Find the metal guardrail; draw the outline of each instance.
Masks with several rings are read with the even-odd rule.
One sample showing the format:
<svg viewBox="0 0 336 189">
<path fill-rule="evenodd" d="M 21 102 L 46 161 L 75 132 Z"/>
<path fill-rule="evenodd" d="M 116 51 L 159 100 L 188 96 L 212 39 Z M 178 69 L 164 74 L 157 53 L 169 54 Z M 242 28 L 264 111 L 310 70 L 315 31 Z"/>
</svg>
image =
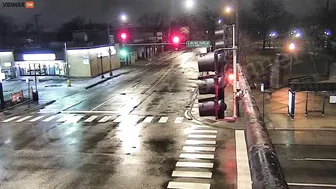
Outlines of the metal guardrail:
<svg viewBox="0 0 336 189">
<path fill-rule="evenodd" d="M 288 189 L 288 186 L 281 168 L 277 155 L 267 131 L 266 125 L 264 123 L 260 112 L 256 102 L 254 98 L 252 97 L 251 92 L 249 85 L 240 65 L 238 64 L 237 69 L 239 76 L 239 82 L 245 116 L 247 117 L 246 132 L 246 139 L 248 151 L 250 169 L 251 173 L 252 187 L 254 189 Z"/>
</svg>

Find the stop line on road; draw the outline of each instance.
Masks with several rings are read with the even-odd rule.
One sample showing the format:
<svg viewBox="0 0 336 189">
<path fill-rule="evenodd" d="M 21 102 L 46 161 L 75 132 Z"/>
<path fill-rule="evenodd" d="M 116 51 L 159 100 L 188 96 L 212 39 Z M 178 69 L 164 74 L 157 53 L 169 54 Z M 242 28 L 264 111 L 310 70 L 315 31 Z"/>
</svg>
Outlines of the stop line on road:
<svg viewBox="0 0 336 189">
<path fill-rule="evenodd" d="M 163 124 L 167 123 L 182 124 L 184 120 L 184 117 L 168 116 L 148 116 L 128 115 L 124 116 L 114 115 L 93 115 L 73 114 L 58 114 L 60 115 L 38 116 L 31 116 L 33 115 L 25 116 L 14 116 L 6 119 L 1 122 L 4 123 L 11 123 L 9 122 L 19 123 L 30 122 L 28 123 L 44 122 L 73 123 L 77 123 L 81 122 L 86 123 L 104 123 L 109 122 L 120 123 L 124 121 L 135 120 L 139 123 L 156 123 Z"/>
</svg>

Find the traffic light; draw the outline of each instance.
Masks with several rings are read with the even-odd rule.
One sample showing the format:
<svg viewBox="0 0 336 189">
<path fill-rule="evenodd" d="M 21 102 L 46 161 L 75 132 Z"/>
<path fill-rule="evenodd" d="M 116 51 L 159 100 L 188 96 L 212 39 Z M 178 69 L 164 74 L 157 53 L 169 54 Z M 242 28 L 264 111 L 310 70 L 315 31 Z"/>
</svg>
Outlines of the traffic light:
<svg viewBox="0 0 336 189">
<path fill-rule="evenodd" d="M 224 101 L 224 90 L 227 84 L 224 78 L 223 71 L 226 63 L 225 58 L 225 51 L 220 49 L 219 49 L 198 58 L 198 64 L 199 72 L 214 72 L 214 74 L 207 75 L 199 77 L 198 87 L 200 95 L 210 94 L 215 95 L 207 98 L 199 99 L 199 112 L 200 116 L 214 116 L 218 119 L 222 119 L 225 117 L 224 112 L 226 110 L 227 106 Z"/>
<path fill-rule="evenodd" d="M 128 53 L 127 50 L 128 49 L 123 48 L 125 49 L 121 49 L 120 51 L 120 55 L 123 57 L 126 57 Z"/>
<path fill-rule="evenodd" d="M 180 42 L 180 38 L 178 36 L 174 36 L 173 39 L 173 43 L 178 44 Z"/>
<path fill-rule="evenodd" d="M 119 34 L 120 42 L 124 44 L 128 42 L 129 40 L 129 36 L 128 32 L 124 31 L 121 31 Z"/>
<path fill-rule="evenodd" d="M 121 37 L 122 40 L 126 40 L 127 38 L 127 34 L 126 33 L 122 33 L 120 37 Z"/>
</svg>

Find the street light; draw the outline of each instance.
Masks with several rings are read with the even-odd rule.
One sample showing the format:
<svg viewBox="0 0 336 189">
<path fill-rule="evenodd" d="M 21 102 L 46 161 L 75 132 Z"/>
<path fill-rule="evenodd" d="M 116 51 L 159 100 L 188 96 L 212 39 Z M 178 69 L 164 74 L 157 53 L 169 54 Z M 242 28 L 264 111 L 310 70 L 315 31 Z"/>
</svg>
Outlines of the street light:
<svg viewBox="0 0 336 189">
<path fill-rule="evenodd" d="M 121 14 L 120 17 L 114 18 L 108 21 L 107 26 L 108 41 L 109 49 L 109 54 L 110 70 L 110 74 L 111 78 L 113 76 L 112 67 L 111 54 L 111 50 L 110 46 L 112 42 L 111 38 L 110 37 L 110 23 L 115 20 L 120 19 L 121 21 L 125 21 L 127 20 L 127 16 L 125 14 Z"/>
<path fill-rule="evenodd" d="M 226 14 L 227 13 L 231 13 L 232 9 L 230 6 L 227 6 L 225 9 Z"/>
<path fill-rule="evenodd" d="M 187 0 L 186 3 L 186 7 L 188 8 L 192 8 L 194 5 L 194 1 L 192 0 Z"/>
<path fill-rule="evenodd" d="M 290 62 L 289 75 L 289 79 L 293 78 L 292 77 L 292 72 L 293 58 L 293 53 L 296 48 L 295 44 L 292 42 L 291 42 L 288 47 L 288 48 L 290 52 Z"/>
</svg>

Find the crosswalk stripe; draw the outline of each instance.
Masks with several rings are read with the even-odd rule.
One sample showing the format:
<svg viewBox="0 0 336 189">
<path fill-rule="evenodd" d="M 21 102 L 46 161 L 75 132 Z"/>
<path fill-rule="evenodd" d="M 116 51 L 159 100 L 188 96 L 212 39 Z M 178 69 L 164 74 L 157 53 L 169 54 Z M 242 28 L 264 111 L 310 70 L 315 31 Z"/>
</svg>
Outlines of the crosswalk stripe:
<svg viewBox="0 0 336 189">
<path fill-rule="evenodd" d="M 66 115 L 62 117 L 55 122 L 63 122 L 67 121 L 67 120 L 72 118 L 74 115 Z"/>
<path fill-rule="evenodd" d="M 185 167 L 200 168 L 213 168 L 214 164 L 213 163 L 199 162 L 177 162 L 176 165 L 176 167 Z"/>
<path fill-rule="evenodd" d="M 212 154 L 193 154 L 185 153 L 181 153 L 179 157 L 182 158 L 198 159 L 214 159 L 214 155 Z"/>
<path fill-rule="evenodd" d="M 188 137 L 191 138 L 209 138 L 213 139 L 217 138 L 217 135 L 201 135 L 193 134 L 189 134 Z"/>
<path fill-rule="evenodd" d="M 85 116 L 83 115 L 77 115 L 73 116 L 69 117 L 70 118 L 66 120 L 66 123 L 76 123 L 83 117 Z"/>
<path fill-rule="evenodd" d="M 143 122 L 145 123 L 149 123 L 153 120 L 154 116 L 148 116 L 148 118 L 147 116 Z"/>
<path fill-rule="evenodd" d="M 8 122 L 12 121 L 21 117 L 22 116 L 16 116 L 12 117 L 1 122 Z"/>
<path fill-rule="evenodd" d="M 214 152 L 216 149 L 216 147 L 209 147 L 193 146 L 183 146 L 182 150 L 189 152 L 200 151 Z"/>
<path fill-rule="evenodd" d="M 159 121 L 157 122 L 160 123 L 166 123 L 168 121 L 169 117 L 161 117 Z"/>
<path fill-rule="evenodd" d="M 181 177 L 198 178 L 211 178 L 212 176 L 212 172 L 207 172 L 191 171 L 173 171 L 172 176 L 173 177 Z"/>
<path fill-rule="evenodd" d="M 167 188 L 170 189 L 210 189 L 210 184 L 204 183 L 200 183 L 184 182 L 178 182 L 170 181 Z"/>
<path fill-rule="evenodd" d="M 111 116 L 105 116 L 97 122 L 101 123 L 106 122 L 111 118 L 113 117 Z"/>
<path fill-rule="evenodd" d="M 122 120 L 126 117 L 120 116 L 116 118 L 113 122 L 118 123 L 122 122 Z"/>
<path fill-rule="evenodd" d="M 205 128 L 209 129 L 211 127 L 207 126 L 200 126 L 196 125 L 191 127 L 193 128 L 191 129 L 201 129 Z"/>
<path fill-rule="evenodd" d="M 48 122 L 56 118 L 57 116 L 54 115 L 49 117 L 46 119 L 42 121 L 44 122 Z"/>
<path fill-rule="evenodd" d="M 28 116 L 24 117 L 14 122 L 21 122 L 26 120 L 32 117 L 33 116 Z"/>
<path fill-rule="evenodd" d="M 217 130 L 190 130 L 189 133 L 208 133 L 217 134 Z"/>
<path fill-rule="evenodd" d="M 216 141 L 212 141 L 202 140 L 186 140 L 185 144 L 191 145 L 202 144 L 215 145 L 216 143 Z"/>
<path fill-rule="evenodd" d="M 31 120 L 29 121 L 31 122 L 35 122 L 43 118 L 45 116 L 39 116 L 35 118 Z"/>
<path fill-rule="evenodd" d="M 91 116 L 84 121 L 85 122 L 91 122 L 97 118 L 99 116 L 92 115 L 94 116 Z"/>
<path fill-rule="evenodd" d="M 177 117 L 174 122 L 175 123 L 182 123 L 184 119 L 184 117 Z"/>
</svg>

